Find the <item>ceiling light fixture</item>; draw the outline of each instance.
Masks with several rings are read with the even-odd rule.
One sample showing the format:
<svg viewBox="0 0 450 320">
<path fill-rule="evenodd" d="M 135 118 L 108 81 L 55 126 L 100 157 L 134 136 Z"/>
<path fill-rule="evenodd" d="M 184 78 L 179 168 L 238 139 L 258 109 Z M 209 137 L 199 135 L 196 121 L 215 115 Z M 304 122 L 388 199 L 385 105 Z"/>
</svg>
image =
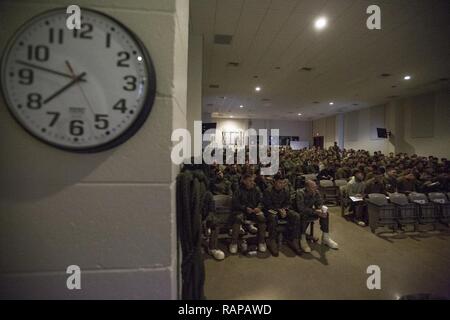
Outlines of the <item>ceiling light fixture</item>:
<svg viewBox="0 0 450 320">
<path fill-rule="evenodd" d="M 298 113 L 298 116 L 302 116 L 302 114 L 300 113 Z"/>
<path fill-rule="evenodd" d="M 334 102 L 330 102 L 329 105 L 334 105 Z"/>
<path fill-rule="evenodd" d="M 244 108 L 244 106 L 242 105 L 240 105 L 240 108 Z"/>
<path fill-rule="evenodd" d="M 320 30 L 326 27 L 327 25 L 327 19 L 324 17 L 320 17 L 316 19 L 315 24 L 314 24 L 316 29 L 319 30 Z"/>
<path fill-rule="evenodd" d="M 411 76 L 410 75 L 406 75 L 405 77 L 404 75 L 404 80 L 410 80 L 411 78 Z"/>
<path fill-rule="evenodd" d="M 259 92 L 260 90 L 261 92 L 261 87 L 257 86 L 255 89 L 255 91 Z"/>
</svg>

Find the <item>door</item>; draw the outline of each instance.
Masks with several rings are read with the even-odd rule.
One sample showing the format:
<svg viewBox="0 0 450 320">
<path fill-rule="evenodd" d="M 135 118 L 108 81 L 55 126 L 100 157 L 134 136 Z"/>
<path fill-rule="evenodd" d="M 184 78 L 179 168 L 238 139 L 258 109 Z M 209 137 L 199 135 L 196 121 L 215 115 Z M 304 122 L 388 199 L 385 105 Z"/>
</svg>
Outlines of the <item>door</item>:
<svg viewBox="0 0 450 320">
<path fill-rule="evenodd" d="M 315 136 L 313 140 L 313 145 L 318 148 L 323 149 L 324 143 L 324 136 Z"/>
</svg>

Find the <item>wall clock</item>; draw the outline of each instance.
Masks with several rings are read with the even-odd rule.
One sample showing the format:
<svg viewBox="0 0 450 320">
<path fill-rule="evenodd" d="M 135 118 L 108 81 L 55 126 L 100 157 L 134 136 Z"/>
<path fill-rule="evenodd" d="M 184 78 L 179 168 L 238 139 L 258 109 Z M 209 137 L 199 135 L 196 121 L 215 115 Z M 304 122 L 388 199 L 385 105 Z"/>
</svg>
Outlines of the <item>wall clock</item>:
<svg viewBox="0 0 450 320">
<path fill-rule="evenodd" d="M 155 74 L 151 58 L 141 41 L 128 29 L 118 21 L 102 13 L 81 8 L 81 28 L 72 30 L 66 27 L 67 14 L 64 8 L 48 11 L 33 18 L 20 28 L 8 43 L 3 53 L 1 64 L 1 90 L 9 110 L 22 127 L 35 137 L 51 145 L 65 150 L 77 152 L 98 152 L 114 147 L 126 141 L 140 128 L 150 113 L 154 101 L 156 86 Z"/>
</svg>

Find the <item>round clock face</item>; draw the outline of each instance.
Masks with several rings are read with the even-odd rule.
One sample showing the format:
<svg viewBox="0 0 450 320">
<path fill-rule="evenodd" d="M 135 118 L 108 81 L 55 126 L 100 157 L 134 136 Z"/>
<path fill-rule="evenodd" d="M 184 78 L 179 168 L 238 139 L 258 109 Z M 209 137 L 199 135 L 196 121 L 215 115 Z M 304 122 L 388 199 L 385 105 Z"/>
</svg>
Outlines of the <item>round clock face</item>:
<svg viewBox="0 0 450 320">
<path fill-rule="evenodd" d="M 154 69 L 150 57 L 141 43 L 129 30 L 112 18 L 92 10 L 81 9 L 81 28 L 70 30 L 66 25 L 66 21 L 69 16 L 63 8 L 41 14 L 25 24 L 16 34 L 9 43 L 3 54 L 1 69 L 2 90 L 4 98 L 11 112 L 20 124 L 34 136 L 52 145 L 66 150 L 82 152 L 93 152 L 108 149 L 125 141 L 135 133 L 147 118 L 154 100 L 156 85 Z"/>
</svg>

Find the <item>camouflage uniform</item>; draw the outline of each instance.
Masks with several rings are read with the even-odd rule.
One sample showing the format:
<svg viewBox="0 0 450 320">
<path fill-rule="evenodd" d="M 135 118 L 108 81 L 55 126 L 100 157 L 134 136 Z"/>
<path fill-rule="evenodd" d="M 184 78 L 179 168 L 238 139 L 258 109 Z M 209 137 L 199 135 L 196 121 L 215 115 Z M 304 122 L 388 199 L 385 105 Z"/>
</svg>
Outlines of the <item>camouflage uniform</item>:
<svg viewBox="0 0 450 320">
<path fill-rule="evenodd" d="M 275 187 L 271 187 L 266 190 L 263 197 L 264 211 L 266 215 L 268 231 L 269 231 L 269 240 L 275 240 L 277 236 L 277 228 L 279 219 L 283 219 L 278 214 L 274 214 L 268 211 L 273 210 L 278 212 L 281 209 L 286 209 L 287 214 L 285 218 L 289 224 L 287 225 L 288 231 L 288 236 L 289 240 L 298 240 L 299 235 L 300 217 L 299 213 L 295 211 L 290 209 L 291 205 L 291 201 L 289 191 L 285 188 L 276 191 Z"/>
<path fill-rule="evenodd" d="M 261 200 L 262 200 L 262 196 L 259 188 L 255 187 L 248 189 L 243 185 L 239 185 L 241 186 L 234 192 L 232 202 L 233 213 L 232 220 L 233 218 L 232 237 L 232 243 L 237 243 L 239 235 L 240 226 L 244 223 L 245 219 L 249 219 L 255 221 L 258 227 L 258 239 L 259 243 L 263 243 L 265 239 L 266 223 L 266 219 L 262 211 L 263 206 Z M 261 214 L 256 215 L 255 213 L 247 214 L 247 208 L 251 208 L 253 209 L 258 208 L 261 210 Z"/>
<path fill-rule="evenodd" d="M 314 211 L 315 209 L 319 209 L 322 207 L 323 203 L 322 197 L 318 191 L 313 194 L 306 191 L 306 189 L 298 189 L 296 195 L 296 209 L 300 214 L 301 226 L 300 230 L 301 234 L 305 234 L 309 221 L 319 219 L 320 225 L 322 232 L 327 233 L 329 232 L 329 218 L 328 213 L 326 218 L 319 217 Z"/>
</svg>

